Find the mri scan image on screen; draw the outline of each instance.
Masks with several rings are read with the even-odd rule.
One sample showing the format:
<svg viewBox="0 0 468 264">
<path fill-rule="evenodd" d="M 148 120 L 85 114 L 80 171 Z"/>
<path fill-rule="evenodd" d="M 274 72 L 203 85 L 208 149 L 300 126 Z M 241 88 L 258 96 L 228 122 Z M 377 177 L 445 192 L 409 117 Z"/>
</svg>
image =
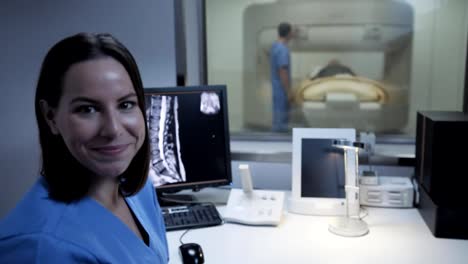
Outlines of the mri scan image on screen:
<svg viewBox="0 0 468 264">
<path fill-rule="evenodd" d="M 170 183 L 181 182 L 186 180 L 185 170 L 183 162 L 181 158 L 179 126 L 178 111 L 178 100 L 177 96 L 154 95 L 150 95 L 150 105 L 147 116 L 148 120 L 149 136 L 151 144 L 151 149 L 150 176 L 155 186 L 158 186 Z"/>
<path fill-rule="evenodd" d="M 151 156 L 149 176 L 157 190 L 176 191 L 183 189 L 198 189 L 205 186 L 223 185 L 231 183 L 229 148 L 229 142 L 225 101 L 225 86 L 203 86 L 195 87 L 145 88 L 145 99 L 147 119 L 151 149 Z"/>
</svg>

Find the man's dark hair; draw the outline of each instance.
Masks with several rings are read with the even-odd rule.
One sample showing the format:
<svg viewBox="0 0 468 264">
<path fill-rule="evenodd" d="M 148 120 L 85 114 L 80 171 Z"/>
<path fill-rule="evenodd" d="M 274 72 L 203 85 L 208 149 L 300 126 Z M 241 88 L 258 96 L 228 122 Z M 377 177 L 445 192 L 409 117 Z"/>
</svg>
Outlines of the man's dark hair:
<svg viewBox="0 0 468 264">
<path fill-rule="evenodd" d="M 290 33 L 292 28 L 291 24 L 290 24 L 286 22 L 283 22 L 278 25 L 278 33 L 279 37 L 287 37 L 289 33 Z"/>
<path fill-rule="evenodd" d="M 50 49 L 43 61 L 37 85 L 35 99 L 35 109 L 42 155 L 41 175 L 45 178 L 48 186 L 49 196 L 53 199 L 66 202 L 71 202 L 84 197 L 88 192 L 92 182 L 93 173 L 77 161 L 69 151 L 60 135 L 54 135 L 51 131 L 41 110 L 40 101 L 44 99 L 51 108 L 57 108 L 62 94 L 65 75 L 71 66 L 77 63 L 90 60 L 109 57 L 113 58 L 123 65 L 130 77 L 138 99 L 138 105 L 143 115 L 146 130 L 144 142 L 125 172 L 119 176 L 120 182 L 119 191 L 125 196 L 129 196 L 138 192 L 144 185 L 147 179 L 150 156 L 150 149 L 144 102 L 144 91 L 140 74 L 134 58 L 124 45 L 111 35 L 106 33 L 96 34 L 80 33 L 61 40 Z"/>
</svg>

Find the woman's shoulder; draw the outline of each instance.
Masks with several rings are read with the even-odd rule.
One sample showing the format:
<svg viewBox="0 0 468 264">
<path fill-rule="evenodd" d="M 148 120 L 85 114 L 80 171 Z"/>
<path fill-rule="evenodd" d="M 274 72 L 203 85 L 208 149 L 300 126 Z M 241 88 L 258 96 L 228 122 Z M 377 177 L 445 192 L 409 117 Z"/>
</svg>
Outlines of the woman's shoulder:
<svg viewBox="0 0 468 264">
<path fill-rule="evenodd" d="M 0 239 L 0 254 L 4 263 L 28 263 L 32 262 L 36 263 L 86 263 L 97 262 L 97 258 L 86 248 L 77 244 L 62 239 L 51 234 L 42 232 L 43 233 L 35 233 L 23 234 L 10 237 L 4 237 Z"/>
<path fill-rule="evenodd" d="M 154 207 L 155 205 L 156 199 L 156 195 L 155 190 L 152 184 L 152 182 L 148 177 L 148 179 L 145 184 L 139 192 L 132 196 L 128 197 L 127 196 L 127 201 L 129 201 L 135 204 L 136 205 L 146 207 Z"/>
<path fill-rule="evenodd" d="M 72 210 L 69 209 L 74 206 L 72 205 L 51 199 L 48 195 L 47 186 L 44 179 L 41 178 L 37 181 L 15 207 L 0 223 L 0 240 L 1 240 L 7 237 L 19 237 L 31 234 L 56 234 L 59 227 L 63 225 L 70 217 L 68 216 Z"/>
<path fill-rule="evenodd" d="M 3 259 L 9 259 L 15 262 L 26 262 L 29 260 L 40 259 L 47 263 L 56 263 L 63 260 L 77 257 L 85 259 L 94 258 L 85 248 L 80 246 L 72 240 L 64 239 L 57 230 L 62 225 L 69 205 L 65 203 L 56 201 L 49 198 L 45 182 L 43 179 L 39 179 L 26 194 L 9 214 L 0 222 L 0 254 Z M 55 259 L 47 259 L 51 257 Z"/>
</svg>

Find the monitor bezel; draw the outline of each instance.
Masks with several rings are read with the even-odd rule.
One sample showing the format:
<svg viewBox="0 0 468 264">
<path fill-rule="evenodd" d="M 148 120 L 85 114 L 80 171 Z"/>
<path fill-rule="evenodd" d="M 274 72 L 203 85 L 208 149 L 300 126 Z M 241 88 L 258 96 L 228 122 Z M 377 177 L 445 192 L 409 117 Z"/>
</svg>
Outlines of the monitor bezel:
<svg viewBox="0 0 468 264">
<path fill-rule="evenodd" d="M 224 147 L 226 160 L 225 169 L 225 179 L 210 181 L 193 182 L 168 184 L 154 187 L 158 193 L 172 193 L 185 190 L 189 190 L 198 191 L 203 188 L 223 186 L 232 184 L 231 158 L 230 143 L 229 122 L 228 115 L 227 92 L 227 85 L 197 85 L 195 86 L 176 86 L 154 87 L 149 87 L 144 89 L 145 101 L 148 94 L 157 94 L 177 92 L 201 92 L 206 91 L 219 92 L 221 95 L 221 106 L 223 108 L 223 113 L 225 145 Z M 145 104 L 145 110 L 147 107 Z"/>
</svg>

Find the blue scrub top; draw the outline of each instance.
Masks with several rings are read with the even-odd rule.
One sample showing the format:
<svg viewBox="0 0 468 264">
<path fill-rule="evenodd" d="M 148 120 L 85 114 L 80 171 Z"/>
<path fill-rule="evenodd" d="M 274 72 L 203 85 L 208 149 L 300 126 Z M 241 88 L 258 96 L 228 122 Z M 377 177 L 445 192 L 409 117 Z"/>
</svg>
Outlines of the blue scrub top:
<svg viewBox="0 0 468 264">
<path fill-rule="evenodd" d="M 281 82 L 279 71 L 280 68 L 286 68 L 288 71 L 289 80 L 291 81 L 290 52 L 288 47 L 284 43 L 277 41 L 272 44 L 270 51 L 270 74 L 272 86 L 272 113 L 273 111 L 272 130 L 275 131 L 288 131 L 289 107 L 288 96 Z"/>
<path fill-rule="evenodd" d="M 277 41 L 272 44 L 270 51 L 270 70 L 271 80 L 273 87 L 273 93 L 284 92 L 284 88 L 282 86 L 279 73 L 279 68 L 287 68 L 290 80 L 291 80 L 290 65 L 290 54 L 289 49 L 286 44 L 281 42 Z"/>
<path fill-rule="evenodd" d="M 0 263 L 143 263 L 168 263 L 168 249 L 164 223 L 159 205 L 157 201 L 155 191 L 149 180 L 139 193 L 131 197 L 126 198 L 127 203 L 149 236 L 149 247 L 139 238 L 118 218 L 92 198 L 86 197 L 76 202 L 66 203 L 55 201 L 48 198 L 45 180 L 41 177 L 38 181 L 7 217 L 0 222 Z"/>
</svg>

